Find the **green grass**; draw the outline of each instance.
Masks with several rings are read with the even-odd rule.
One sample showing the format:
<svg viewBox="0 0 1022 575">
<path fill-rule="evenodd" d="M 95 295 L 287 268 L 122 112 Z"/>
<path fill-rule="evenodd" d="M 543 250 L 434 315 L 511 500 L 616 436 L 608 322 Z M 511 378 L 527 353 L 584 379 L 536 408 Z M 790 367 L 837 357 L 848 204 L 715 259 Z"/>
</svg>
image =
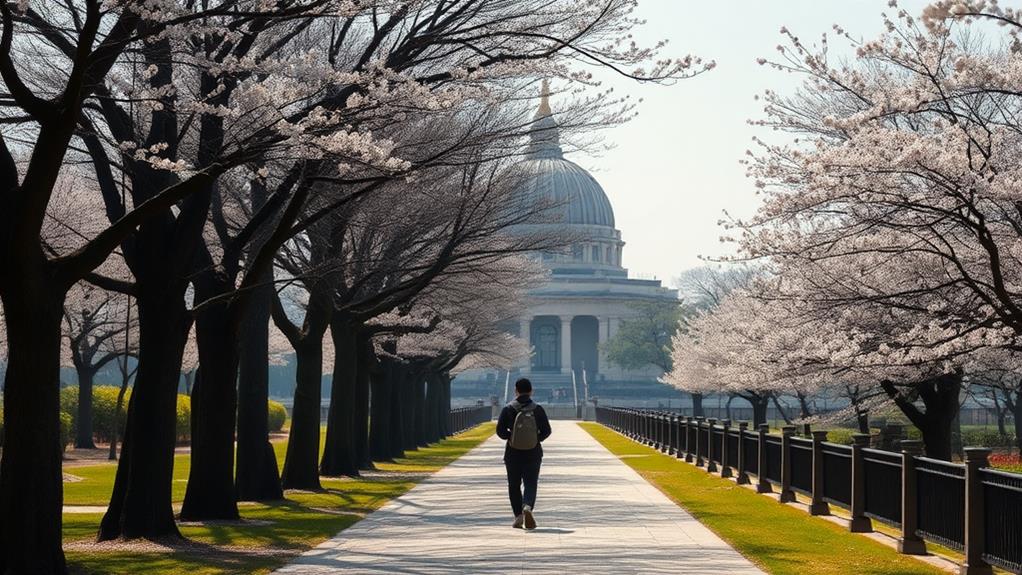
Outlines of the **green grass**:
<svg viewBox="0 0 1022 575">
<path fill-rule="evenodd" d="M 853 534 L 829 521 L 807 515 L 804 511 L 780 504 L 776 501 L 654 450 L 638 444 L 599 424 L 582 422 L 582 427 L 614 454 L 744 555 L 770 574 L 815 575 L 860 574 L 937 574 L 941 571 L 860 535 Z"/>
<path fill-rule="evenodd" d="M 191 541 L 188 546 L 162 552 L 140 552 L 136 550 L 83 550 L 74 546 L 66 552 L 73 574 L 111 574 L 132 573 L 208 575 L 266 573 L 284 564 L 291 556 L 314 546 L 353 524 L 388 501 L 405 493 L 415 485 L 414 475 L 435 472 L 487 439 L 494 431 L 494 424 L 484 424 L 433 446 L 408 453 L 405 458 L 376 465 L 383 474 L 369 478 L 334 478 L 322 480 L 322 492 L 287 492 L 285 501 L 265 504 L 242 504 L 239 508 L 244 522 L 227 524 L 181 525 L 181 533 Z M 107 503 L 100 495 L 111 491 L 114 465 L 99 465 L 86 468 L 72 468 L 70 472 L 89 479 L 90 484 L 82 486 L 83 482 L 64 485 L 77 487 L 76 500 L 103 505 Z M 64 513 L 64 543 L 87 542 L 94 540 L 102 515 Z M 187 478 L 187 455 L 179 455 L 175 462 L 175 477 Z M 175 482 L 175 500 L 182 496 L 184 482 Z M 279 457 L 283 458 L 283 445 L 275 445 Z M 108 474 L 100 469 L 110 467 Z M 182 485 L 179 495 L 177 483 Z"/>
</svg>

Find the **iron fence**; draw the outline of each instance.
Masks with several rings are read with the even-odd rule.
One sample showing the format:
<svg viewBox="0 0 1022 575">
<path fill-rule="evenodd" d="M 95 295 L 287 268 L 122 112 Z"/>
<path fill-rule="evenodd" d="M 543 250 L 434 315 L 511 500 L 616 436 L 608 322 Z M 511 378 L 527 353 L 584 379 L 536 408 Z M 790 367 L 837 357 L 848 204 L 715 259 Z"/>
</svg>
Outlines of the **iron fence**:
<svg viewBox="0 0 1022 575">
<path fill-rule="evenodd" d="M 978 475 L 982 489 L 983 511 L 984 519 L 983 523 L 985 536 L 983 558 L 989 563 L 1016 573 L 1022 572 L 1022 514 L 1017 511 L 1022 508 L 1022 475 L 990 469 L 980 469 Z"/>
<path fill-rule="evenodd" d="M 489 406 L 478 406 L 476 407 L 454 408 L 449 411 L 447 416 L 448 430 L 451 435 L 456 434 L 488 421 L 492 420 L 492 408 Z"/>
<path fill-rule="evenodd" d="M 759 448 L 759 444 L 757 434 L 746 433 L 742 439 L 741 444 L 744 450 L 744 458 L 746 471 L 753 474 L 758 474 Z"/>
<path fill-rule="evenodd" d="M 964 549 L 965 471 L 964 466 L 927 458 L 919 457 L 915 461 L 917 487 L 916 491 L 917 499 L 918 519 L 916 532 L 919 536 L 936 541 L 948 547 L 959 550 Z"/>
<path fill-rule="evenodd" d="M 791 482 L 791 489 L 808 496 L 812 496 L 812 477 L 813 467 L 812 462 L 813 452 L 813 445 L 811 440 L 795 437 L 790 438 Z"/>
<path fill-rule="evenodd" d="M 902 476 L 902 456 L 896 453 L 872 449 L 863 449 L 865 496 L 865 516 L 896 527 L 900 526 L 902 506 L 901 497 L 902 493 L 900 488 Z"/>
<path fill-rule="evenodd" d="M 867 448 L 866 436 L 858 436 L 853 447 L 825 443 L 825 432 L 813 432 L 812 439 L 794 436 L 794 428 L 786 428 L 783 435 L 770 434 L 765 426 L 750 432 L 744 422 L 735 430 L 726 419 L 719 425 L 713 420 L 635 410 L 601 407 L 596 410 L 597 421 L 641 442 L 650 444 L 713 471 L 719 467 L 722 477 L 736 470 L 738 483 L 749 483 L 748 473 L 756 476 L 758 491 L 771 491 L 769 484 L 780 486 L 781 501 L 792 501 L 792 490 L 811 498 L 810 513 L 829 513 L 828 503 L 850 510 L 849 530 L 859 532 L 872 530 L 871 519 L 900 529 L 899 548 L 902 553 L 924 553 L 926 540 L 963 551 L 965 558 L 961 572 L 967 575 L 988 573 L 991 565 L 1022 574 L 1022 475 L 988 468 L 989 449 L 966 448 L 965 463 L 952 463 L 918 456 L 918 442 L 904 440 L 901 453 Z"/>
<path fill-rule="evenodd" d="M 824 443 L 822 447 L 823 465 L 823 479 L 824 501 L 847 509 L 851 507 L 852 492 L 852 448 L 847 446 L 828 443 Z"/>
</svg>

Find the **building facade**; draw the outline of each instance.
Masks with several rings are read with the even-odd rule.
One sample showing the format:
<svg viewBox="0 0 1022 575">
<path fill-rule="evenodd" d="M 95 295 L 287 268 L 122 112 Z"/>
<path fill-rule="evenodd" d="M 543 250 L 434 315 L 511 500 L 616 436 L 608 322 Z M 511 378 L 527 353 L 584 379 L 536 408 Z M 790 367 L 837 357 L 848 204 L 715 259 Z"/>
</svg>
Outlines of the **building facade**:
<svg viewBox="0 0 1022 575">
<path fill-rule="evenodd" d="M 617 331 L 622 322 L 636 315 L 635 303 L 645 301 L 677 301 L 677 291 L 662 286 L 660 281 L 630 278 L 622 264 L 625 242 L 615 224 L 613 207 L 603 188 L 588 171 L 566 158 L 560 143 L 558 124 L 549 104 L 549 95 L 544 85 L 542 100 L 535 116 L 529 145 L 524 157 L 510 169 L 516 182 L 515 202 L 520 206 L 543 206 L 542 211 L 551 213 L 540 226 L 553 226 L 572 242 L 566 249 L 535 255 L 550 272 L 545 284 L 530 292 L 528 312 L 518 320 L 517 334 L 530 342 L 533 354 L 510 373 L 486 375 L 496 389 L 519 376 L 527 376 L 534 382 L 539 400 L 572 402 L 596 395 L 599 389 L 605 393 L 638 384 L 647 389 L 662 374 L 656 366 L 635 370 L 626 370 L 607 361 L 602 347 Z M 481 374 L 463 374 L 477 379 Z"/>
</svg>

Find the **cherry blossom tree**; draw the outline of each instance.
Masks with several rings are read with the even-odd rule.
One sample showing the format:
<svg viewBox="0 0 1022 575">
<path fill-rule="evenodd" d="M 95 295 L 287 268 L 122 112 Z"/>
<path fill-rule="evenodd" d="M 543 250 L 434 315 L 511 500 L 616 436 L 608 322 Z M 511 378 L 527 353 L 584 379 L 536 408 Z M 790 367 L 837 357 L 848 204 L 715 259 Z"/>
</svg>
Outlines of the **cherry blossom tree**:
<svg viewBox="0 0 1022 575">
<path fill-rule="evenodd" d="M 780 278 L 773 296 L 814 326 L 815 341 L 829 354 L 810 353 L 792 366 L 825 365 L 836 375 L 880 389 L 922 432 L 930 456 L 949 457 L 950 425 L 955 418 L 970 356 L 982 350 L 1012 347 L 1019 335 L 1019 226 L 1016 187 L 1018 124 L 1013 120 L 1019 103 L 1011 64 L 1017 54 L 966 33 L 967 16 L 975 19 L 987 3 L 941 2 L 930 7 L 919 20 L 901 9 L 885 21 L 888 31 L 874 41 L 858 42 L 838 26 L 836 36 L 852 44 L 857 53 L 852 61 L 835 63 L 828 57 L 828 38 L 811 47 L 788 30 L 778 58 L 761 63 L 804 76 L 805 87 L 791 96 L 767 91 L 764 125 L 791 136 L 782 143 L 761 142 L 747 164 L 765 199 L 761 210 L 749 221 L 729 221 L 745 258 L 768 258 Z M 990 17 L 1006 17 L 1009 39 L 1015 35 L 1011 11 L 991 10 Z"/>
</svg>

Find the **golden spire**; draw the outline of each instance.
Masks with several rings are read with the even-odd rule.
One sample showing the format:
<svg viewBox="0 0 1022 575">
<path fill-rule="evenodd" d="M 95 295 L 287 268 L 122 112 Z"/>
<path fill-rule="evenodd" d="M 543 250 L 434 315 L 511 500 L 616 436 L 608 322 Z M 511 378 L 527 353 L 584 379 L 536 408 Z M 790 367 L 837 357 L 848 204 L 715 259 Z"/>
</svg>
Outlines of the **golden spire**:
<svg viewBox="0 0 1022 575">
<path fill-rule="evenodd" d="M 538 109 L 536 113 L 536 117 L 551 116 L 552 112 L 549 102 L 550 91 L 549 90 L 549 84 L 547 79 L 542 79 L 541 97 L 541 101 Z"/>
</svg>

